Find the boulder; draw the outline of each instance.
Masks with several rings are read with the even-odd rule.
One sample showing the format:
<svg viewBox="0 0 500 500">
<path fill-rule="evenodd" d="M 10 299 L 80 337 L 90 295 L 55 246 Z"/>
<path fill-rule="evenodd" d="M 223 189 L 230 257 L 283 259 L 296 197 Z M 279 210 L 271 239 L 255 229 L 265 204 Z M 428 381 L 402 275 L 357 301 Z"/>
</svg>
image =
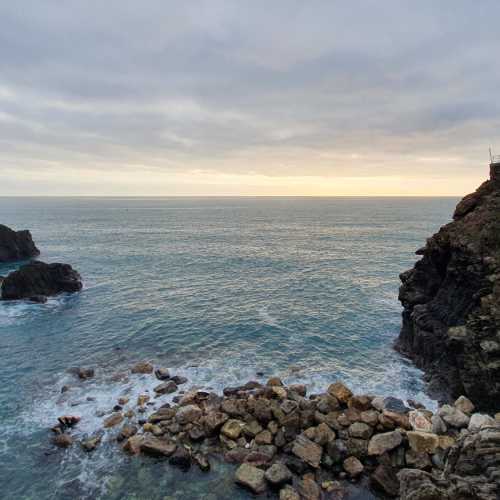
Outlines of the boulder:
<svg viewBox="0 0 500 500">
<path fill-rule="evenodd" d="M 234 419 L 230 419 L 222 426 L 221 433 L 228 438 L 232 440 L 235 440 L 239 438 L 242 432 L 242 430 L 245 424 L 242 421 Z"/>
<path fill-rule="evenodd" d="M 412 449 L 408 449 L 405 454 L 405 460 L 407 465 L 414 468 L 421 469 L 430 469 L 432 465 L 429 455 L 425 452 L 417 452 Z"/>
<path fill-rule="evenodd" d="M 321 490 L 319 486 L 311 475 L 307 474 L 301 481 L 299 481 L 297 486 L 301 498 L 305 500 L 320 500 L 321 496 Z"/>
<path fill-rule="evenodd" d="M 265 473 L 265 477 L 268 482 L 274 487 L 279 487 L 291 481 L 293 476 L 290 470 L 284 464 L 277 462 L 270 467 Z"/>
<path fill-rule="evenodd" d="M 280 500 L 300 500 L 300 496 L 298 492 L 293 488 L 291 486 L 287 486 L 280 490 L 279 499 Z"/>
<path fill-rule="evenodd" d="M 70 265 L 57 263 L 49 264 L 37 261 L 21 266 L 18 270 L 11 273 L 3 280 L 1 287 L 1 298 L 4 300 L 14 300 L 25 299 L 36 296 L 52 296 L 65 292 L 70 293 L 79 292 L 82 288 L 82 282 L 79 273 L 73 269 Z"/>
<path fill-rule="evenodd" d="M 236 483 L 241 485 L 247 488 L 254 493 L 257 494 L 263 493 L 267 488 L 264 471 L 252 465 L 244 463 L 237 470 L 235 475 L 235 479 Z"/>
<path fill-rule="evenodd" d="M 467 427 L 469 423 L 470 417 L 458 409 L 449 405 L 443 405 L 438 411 L 437 413 L 447 425 L 457 428 L 462 428 Z"/>
<path fill-rule="evenodd" d="M 203 424 L 208 435 L 213 435 L 217 433 L 224 424 L 229 418 L 227 414 L 222 412 L 216 411 L 211 411 L 203 417 Z"/>
<path fill-rule="evenodd" d="M 53 443 L 58 447 L 63 448 L 67 448 L 71 446 L 73 444 L 74 440 L 69 434 L 61 433 L 63 434 L 57 434 L 53 439 Z"/>
<path fill-rule="evenodd" d="M 410 409 L 405 405 L 403 401 L 397 398 L 393 397 L 386 397 L 383 401 L 383 409 L 389 411 L 396 413 L 403 414 L 407 413 Z"/>
<path fill-rule="evenodd" d="M 333 396 L 337 398 L 342 403 L 346 404 L 353 395 L 353 394 L 349 388 L 340 381 L 332 384 L 328 387 L 328 393 Z"/>
<path fill-rule="evenodd" d="M 189 451 L 183 446 L 177 446 L 177 447 L 173 454 L 170 456 L 169 461 L 170 464 L 176 466 L 185 471 L 189 469 L 191 465 L 191 455 Z"/>
<path fill-rule="evenodd" d="M 418 431 L 428 432 L 432 432 L 432 422 L 428 418 L 427 414 L 420 410 L 412 410 L 408 416 L 410 425 L 413 430 Z"/>
<path fill-rule="evenodd" d="M 26 260 L 38 256 L 40 252 L 35 245 L 32 239 L 31 233 L 27 230 L 15 231 L 4 225 L 0 225 L 0 263 Z"/>
<path fill-rule="evenodd" d="M 429 432 L 413 431 L 408 431 L 407 436 L 411 449 L 418 453 L 434 453 L 439 445 L 439 436 L 435 434 Z"/>
<path fill-rule="evenodd" d="M 475 408 L 474 404 L 466 397 L 462 395 L 455 401 L 454 406 L 459 410 L 468 415 L 472 414 Z"/>
<path fill-rule="evenodd" d="M 397 447 L 401 444 L 403 439 L 401 433 L 398 431 L 393 431 L 391 432 L 383 433 L 374 435 L 370 440 L 368 446 L 368 454 L 378 456 L 392 450 Z"/>
<path fill-rule="evenodd" d="M 163 381 L 168 380 L 170 377 L 170 373 L 168 369 L 159 367 L 161 368 L 157 368 L 154 373 L 157 379 Z"/>
<path fill-rule="evenodd" d="M 202 410 L 196 405 L 187 405 L 179 408 L 175 416 L 176 421 L 181 425 L 183 425 L 197 421 L 202 415 Z"/>
<path fill-rule="evenodd" d="M 368 440 L 373 434 L 373 428 L 368 425 L 364 423 L 360 422 L 356 422 L 351 424 L 348 430 L 350 436 L 357 438 Z"/>
<path fill-rule="evenodd" d="M 491 425 L 495 423 L 495 419 L 490 416 L 486 414 L 475 413 L 471 415 L 471 417 L 468 426 L 468 431 L 479 431 L 483 425 Z"/>
<path fill-rule="evenodd" d="M 154 392 L 159 395 L 169 394 L 174 392 L 177 391 L 178 387 L 176 383 L 172 380 L 171 380 L 164 382 L 155 387 L 154 388 Z"/>
<path fill-rule="evenodd" d="M 301 435 L 298 435 L 293 444 L 292 451 L 293 454 L 314 468 L 319 468 L 323 452 L 322 447 L 312 441 Z"/>
<path fill-rule="evenodd" d="M 121 412 L 118 412 L 114 413 L 104 420 L 104 424 L 103 424 L 105 428 L 109 428 L 114 427 L 122 422 L 124 418 L 123 414 Z"/>
<path fill-rule="evenodd" d="M 358 458 L 351 456 L 343 461 L 343 468 L 351 478 L 355 478 L 362 474 L 364 467 L 362 463 L 360 462 Z"/>
</svg>

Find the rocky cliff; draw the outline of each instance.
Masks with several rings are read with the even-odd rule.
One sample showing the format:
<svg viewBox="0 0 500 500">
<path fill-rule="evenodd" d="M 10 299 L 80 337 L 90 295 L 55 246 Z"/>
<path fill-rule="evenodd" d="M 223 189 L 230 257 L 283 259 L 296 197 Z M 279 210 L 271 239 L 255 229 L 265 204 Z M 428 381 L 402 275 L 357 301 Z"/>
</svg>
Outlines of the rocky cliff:
<svg viewBox="0 0 500 500">
<path fill-rule="evenodd" d="M 396 344 L 398 350 L 412 359 L 416 364 L 427 372 L 432 388 L 441 387 L 451 398 L 465 393 L 479 408 L 498 411 L 500 404 L 500 169 L 498 165 L 491 165 L 491 179 L 482 184 L 476 192 L 468 195 L 457 205 L 452 222 L 444 226 L 428 240 L 424 248 L 417 251 L 422 257 L 413 268 L 400 276 L 402 283 L 398 297 L 404 307 L 402 329 Z"/>
<path fill-rule="evenodd" d="M 28 259 L 39 255 L 39 252 L 34 243 L 30 232 L 26 230 L 20 231 L 15 231 L 4 225 L 0 225 L 0 263 L 5 262 L 10 262 Z"/>
</svg>

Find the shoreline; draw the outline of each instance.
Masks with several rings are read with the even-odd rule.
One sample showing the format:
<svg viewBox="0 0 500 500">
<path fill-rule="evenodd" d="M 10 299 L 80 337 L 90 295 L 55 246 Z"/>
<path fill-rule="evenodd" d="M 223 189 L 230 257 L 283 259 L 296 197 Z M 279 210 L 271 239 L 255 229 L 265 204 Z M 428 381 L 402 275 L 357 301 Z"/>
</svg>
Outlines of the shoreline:
<svg viewBox="0 0 500 500">
<path fill-rule="evenodd" d="M 401 478 L 397 474 L 406 468 L 426 474 L 443 475 L 448 454 L 459 447 L 466 434 L 479 433 L 478 423 L 500 428 L 500 421 L 474 414 L 473 404 L 464 397 L 453 407 L 445 405 L 434 414 L 414 401 L 411 407 L 396 398 L 354 394 L 341 382 L 333 383 L 324 394 L 307 394 L 307 387 L 301 383 L 284 386 L 280 379 L 273 377 L 263 384 L 253 380 L 240 387 L 226 387 L 222 395 L 202 390 L 182 390 L 187 380 L 149 362 L 141 362 L 130 368 L 130 375 L 138 375 L 149 384 L 156 383 L 154 391 L 146 390 L 137 399 L 124 395 L 109 403 L 108 410 L 100 414 L 102 429 L 95 434 L 76 440 L 72 436 L 81 425 L 76 406 L 74 415 L 62 415 L 53 429 L 55 444 L 64 448 L 79 445 L 90 454 L 105 441 L 115 442 L 116 454 L 126 452 L 132 455 L 153 456 L 183 470 L 194 466 L 209 474 L 211 456 L 237 466 L 235 482 L 255 494 L 266 493 L 288 499 L 299 498 L 343 498 L 347 483 L 368 482 L 380 495 L 398 496 Z M 74 374 L 84 384 L 95 376 L 93 369 L 81 369 Z M 63 394 L 71 392 L 71 387 L 64 387 Z"/>
</svg>

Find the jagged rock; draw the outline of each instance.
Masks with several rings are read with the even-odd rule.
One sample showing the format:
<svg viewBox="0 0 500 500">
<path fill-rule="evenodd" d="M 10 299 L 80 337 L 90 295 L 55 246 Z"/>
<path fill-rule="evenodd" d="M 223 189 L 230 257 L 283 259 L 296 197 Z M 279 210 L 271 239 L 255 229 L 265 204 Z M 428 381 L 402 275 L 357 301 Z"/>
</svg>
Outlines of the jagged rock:
<svg viewBox="0 0 500 500">
<path fill-rule="evenodd" d="M 343 461 L 343 467 L 349 476 L 353 478 L 357 477 L 363 473 L 364 467 L 362 463 L 360 462 L 358 458 L 354 457 L 349 457 Z"/>
<path fill-rule="evenodd" d="M 419 410 L 412 410 L 408 415 L 411 428 L 416 431 L 431 432 L 433 426 L 427 415 L 423 411 Z"/>
<path fill-rule="evenodd" d="M 134 455 L 138 455 L 141 451 L 141 447 L 143 442 L 145 438 L 143 435 L 138 435 L 136 434 L 128 439 L 123 446 L 123 450 L 129 453 Z"/>
<path fill-rule="evenodd" d="M 136 426 L 131 424 L 125 424 L 121 429 L 117 437 L 117 441 L 123 441 L 128 439 L 136 434 L 138 430 Z"/>
<path fill-rule="evenodd" d="M 191 465 L 191 455 L 189 451 L 183 446 L 177 446 L 177 447 L 173 454 L 170 456 L 169 461 L 170 464 L 178 467 L 185 471 L 189 469 Z"/>
<path fill-rule="evenodd" d="M 74 440 L 69 434 L 61 433 L 62 434 L 57 434 L 53 439 L 53 443 L 57 446 L 61 448 L 67 448 L 71 446 L 73 444 Z"/>
<path fill-rule="evenodd" d="M 192 458 L 193 462 L 197 465 L 202 472 L 206 472 L 210 471 L 211 467 L 210 462 L 208 458 L 205 454 L 201 453 L 195 453 Z"/>
<path fill-rule="evenodd" d="M 403 414 L 407 413 L 410 409 L 405 405 L 403 401 L 397 398 L 393 397 L 386 397 L 383 401 L 383 409 L 391 412 L 399 414 Z"/>
<path fill-rule="evenodd" d="M 267 488 L 264 471 L 252 465 L 248 464 L 242 464 L 237 470 L 235 475 L 235 479 L 237 483 L 249 489 L 256 494 L 263 493 Z"/>
<path fill-rule="evenodd" d="M 19 231 L 15 231 L 4 225 L 0 225 L 0 263 L 7 262 L 14 262 L 29 259 L 39 255 L 39 251 L 34 244 L 30 231 L 26 230 Z"/>
<path fill-rule="evenodd" d="M 102 436 L 101 435 L 97 435 L 84 440 L 81 443 L 82 449 L 87 452 L 89 452 L 94 451 L 101 442 L 102 438 Z"/>
<path fill-rule="evenodd" d="M 242 430 L 245 424 L 241 421 L 234 419 L 230 419 L 222 426 L 221 433 L 231 440 L 235 440 L 238 439 L 242 432 Z"/>
<path fill-rule="evenodd" d="M 321 496 L 321 490 L 319 486 L 312 477 L 308 475 L 302 479 L 297 485 L 299 493 L 302 498 L 306 500 L 320 500 Z"/>
<path fill-rule="evenodd" d="M 70 265 L 57 263 L 48 264 L 37 261 L 21 266 L 18 270 L 11 273 L 4 279 L 1 285 L 1 298 L 4 300 L 14 300 L 25 299 L 36 296 L 52 296 L 65 292 L 70 293 L 79 292 L 82 288 L 82 283 L 80 275 Z"/>
<path fill-rule="evenodd" d="M 168 369 L 159 367 L 161 368 L 157 368 L 154 373 L 157 379 L 160 380 L 164 381 L 169 379 L 170 377 L 170 373 Z"/>
<path fill-rule="evenodd" d="M 368 440 L 373 434 L 373 429 L 368 425 L 364 423 L 360 422 L 356 422 L 351 424 L 348 430 L 350 436 L 357 438 Z"/>
<path fill-rule="evenodd" d="M 431 460 L 426 452 L 417 452 L 412 449 L 408 449 L 405 454 L 405 460 L 407 465 L 414 468 L 421 469 L 426 469 L 431 468 L 432 464 Z"/>
<path fill-rule="evenodd" d="M 268 445 L 272 444 L 273 440 L 273 436 L 269 430 L 263 430 L 263 431 L 256 435 L 255 438 L 255 443 L 258 445 Z"/>
<path fill-rule="evenodd" d="M 323 450 L 320 446 L 303 436 L 299 435 L 295 440 L 293 444 L 292 450 L 293 454 L 314 468 L 318 468 L 321 461 L 322 454 Z"/>
<path fill-rule="evenodd" d="M 384 433 L 374 435 L 370 440 L 368 446 L 368 455 L 381 455 L 387 452 L 392 450 L 397 447 L 401 444 L 403 439 L 401 433 L 398 431 L 394 431 L 390 432 Z"/>
<path fill-rule="evenodd" d="M 283 464 L 278 462 L 272 465 L 265 473 L 265 477 L 268 482 L 274 487 L 279 487 L 292 480 L 292 474 L 290 470 Z"/>
<path fill-rule="evenodd" d="M 442 434 L 446 433 L 447 429 L 447 427 L 445 423 L 441 417 L 436 414 L 432 416 L 431 420 L 432 428 L 431 427 L 432 432 L 439 435 Z"/>
<path fill-rule="evenodd" d="M 476 192 L 465 197 L 457 206 L 452 222 L 444 226 L 433 236 L 427 240 L 422 259 L 410 270 L 400 275 L 402 283 L 399 298 L 404 308 L 402 329 L 396 346 L 399 351 L 409 356 L 421 368 L 427 371 L 435 385 L 454 398 L 464 394 L 480 409 L 495 410 L 495 404 L 500 398 L 500 346 L 497 336 L 500 326 L 500 224 L 500 179 L 492 174 L 491 179 L 480 186 Z"/>
</svg>

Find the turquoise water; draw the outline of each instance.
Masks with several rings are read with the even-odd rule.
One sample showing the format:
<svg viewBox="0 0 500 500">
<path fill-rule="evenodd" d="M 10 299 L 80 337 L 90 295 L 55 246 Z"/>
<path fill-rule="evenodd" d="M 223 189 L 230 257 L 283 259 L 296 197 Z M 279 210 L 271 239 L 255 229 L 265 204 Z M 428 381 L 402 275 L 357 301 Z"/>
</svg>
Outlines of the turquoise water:
<svg viewBox="0 0 500 500">
<path fill-rule="evenodd" d="M 224 385 L 278 375 L 289 381 L 306 381 L 313 392 L 340 377 L 358 391 L 413 397 L 429 404 L 419 372 L 390 348 L 399 331 L 401 310 L 397 300 L 398 274 L 413 265 L 415 252 L 438 227 L 449 220 L 456 198 L 260 198 L 82 199 L 0 198 L 0 222 L 18 229 L 30 228 L 41 253 L 40 260 L 70 262 L 84 277 L 84 290 L 76 296 L 52 298 L 47 305 L 8 303 L 0 304 L 0 478 L 5 498 L 61 499 L 66 498 L 208 498 L 207 490 L 219 498 L 246 498 L 246 494 L 235 488 L 222 463 L 208 476 L 196 471 L 183 474 L 162 463 L 150 463 L 125 457 L 109 442 L 89 457 L 79 450 L 53 451 L 47 430 L 63 412 L 81 415 L 80 435 L 98 430 L 103 423 L 95 408 L 109 411 L 121 394 L 134 395 L 155 382 L 146 377 L 134 376 L 117 381 L 115 374 L 125 372 L 135 360 L 151 359 L 188 377 L 191 384 L 220 391 Z M 95 380 L 78 383 L 67 368 L 80 365 L 97 367 Z M 2 265 L 0 275 L 15 269 L 16 265 Z M 67 383 L 73 388 L 63 396 L 59 389 Z"/>
</svg>

